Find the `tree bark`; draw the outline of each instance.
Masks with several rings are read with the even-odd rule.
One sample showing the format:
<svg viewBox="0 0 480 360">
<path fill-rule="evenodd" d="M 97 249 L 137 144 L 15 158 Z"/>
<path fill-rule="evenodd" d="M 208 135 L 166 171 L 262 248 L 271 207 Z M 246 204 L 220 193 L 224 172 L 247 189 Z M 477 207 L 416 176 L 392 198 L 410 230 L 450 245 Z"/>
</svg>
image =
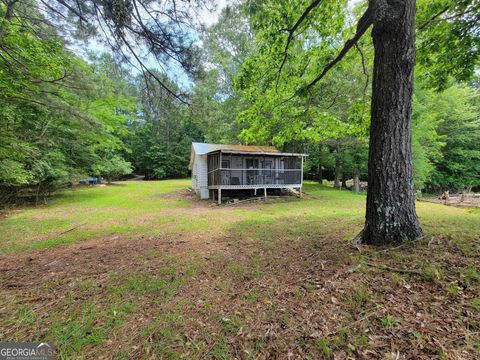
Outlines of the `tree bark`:
<svg viewBox="0 0 480 360">
<path fill-rule="evenodd" d="M 335 168 L 335 175 L 334 184 L 334 188 L 339 189 L 341 189 L 341 169 L 339 163 L 338 165 L 338 161 L 336 161 Z"/>
<path fill-rule="evenodd" d="M 413 80 L 413 72 L 415 60 L 415 35 L 414 30 L 415 0 L 373 0 L 373 27 L 372 34 L 375 52 L 369 148 L 367 205 L 365 226 L 358 239 L 365 243 L 377 245 L 395 244 L 420 237 L 422 232 L 415 210 L 415 200 L 412 177 L 411 140 L 411 119 Z"/>
<path fill-rule="evenodd" d="M 12 17 L 13 17 L 15 4 L 19 1 L 17 0 L 13 0 L 7 3 L 7 9 L 5 14 L 5 18 L 7 21 L 11 21 Z"/>
<path fill-rule="evenodd" d="M 317 180 L 319 184 L 322 184 L 323 182 L 322 167 L 321 162 L 319 165 L 318 163 L 317 172 Z"/>
<path fill-rule="evenodd" d="M 360 172 L 358 168 L 356 166 L 354 169 L 354 182 L 353 184 L 354 192 L 360 192 L 360 183 L 359 174 Z"/>
<path fill-rule="evenodd" d="M 342 173 L 340 157 L 340 147 L 338 143 L 336 148 L 335 163 L 335 171 L 334 188 L 339 189 L 341 189 L 341 183 Z"/>
<path fill-rule="evenodd" d="M 323 145 L 319 144 L 319 159 L 317 167 L 317 179 L 320 184 L 324 183 L 323 182 L 322 165 L 322 146 Z"/>
</svg>

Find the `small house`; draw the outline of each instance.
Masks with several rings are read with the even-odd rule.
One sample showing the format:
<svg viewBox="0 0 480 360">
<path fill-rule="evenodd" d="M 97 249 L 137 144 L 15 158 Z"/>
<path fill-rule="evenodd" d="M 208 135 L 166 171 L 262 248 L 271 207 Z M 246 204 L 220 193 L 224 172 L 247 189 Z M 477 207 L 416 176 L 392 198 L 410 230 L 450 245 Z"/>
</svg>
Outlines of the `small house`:
<svg viewBox="0 0 480 360">
<path fill-rule="evenodd" d="M 257 146 L 192 143 L 190 164 L 189 168 L 192 172 L 192 188 L 201 199 L 217 198 L 221 204 L 222 191 L 253 189 L 255 195 L 259 189 L 267 196 L 267 189 L 297 189 L 301 195 L 303 183 L 303 161 L 306 154 L 290 153 L 283 153 L 273 146 Z"/>
</svg>

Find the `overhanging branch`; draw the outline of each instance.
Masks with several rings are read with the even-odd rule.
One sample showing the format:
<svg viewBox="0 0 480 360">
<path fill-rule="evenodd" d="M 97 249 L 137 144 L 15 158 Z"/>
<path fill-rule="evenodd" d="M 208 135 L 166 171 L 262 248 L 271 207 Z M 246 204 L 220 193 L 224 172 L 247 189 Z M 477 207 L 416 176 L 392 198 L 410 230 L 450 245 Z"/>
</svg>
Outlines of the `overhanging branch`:
<svg viewBox="0 0 480 360">
<path fill-rule="evenodd" d="M 428 20 L 419 27 L 419 30 L 423 30 L 427 27 L 439 17 L 450 9 L 450 6 L 448 6 L 444 8 L 439 12 L 434 15 Z"/>
<path fill-rule="evenodd" d="M 288 32 L 288 36 L 287 41 L 284 52 L 284 56 L 281 64 L 278 71 L 276 82 L 276 89 L 277 89 L 281 74 L 283 68 L 286 62 L 288 55 L 288 49 L 293 38 L 295 32 L 302 23 L 313 9 L 320 4 L 321 0 L 314 0 L 305 10 L 293 26 L 292 28 L 286 29 L 281 30 Z"/>
<path fill-rule="evenodd" d="M 116 42 L 119 47 L 120 51 L 123 55 L 123 57 L 129 61 L 129 63 L 133 65 L 126 55 L 122 52 L 121 46 L 125 45 L 126 48 L 134 58 L 138 64 L 140 70 L 145 78 L 146 73 L 153 78 L 166 92 L 178 100 L 185 105 L 191 104 L 181 96 L 172 90 L 153 72 L 147 67 L 140 57 L 135 51 L 132 46 L 126 38 L 122 32 L 115 32 L 111 27 L 109 23 L 105 22 L 108 29 L 113 38 Z M 98 21 L 103 31 L 103 27 L 101 25 L 101 18 L 105 19 L 104 15 L 99 7 L 95 5 L 95 9 L 97 14 Z M 108 41 L 108 34 L 107 39 Z"/>
<path fill-rule="evenodd" d="M 306 86 L 306 89 L 309 90 L 329 72 L 337 63 L 341 61 L 351 48 L 355 45 L 368 29 L 372 23 L 372 11 L 369 6 L 358 22 L 356 32 L 353 38 L 346 41 L 343 48 L 335 58 L 331 62 L 326 65 L 320 75 L 317 76 L 311 83 Z"/>
</svg>

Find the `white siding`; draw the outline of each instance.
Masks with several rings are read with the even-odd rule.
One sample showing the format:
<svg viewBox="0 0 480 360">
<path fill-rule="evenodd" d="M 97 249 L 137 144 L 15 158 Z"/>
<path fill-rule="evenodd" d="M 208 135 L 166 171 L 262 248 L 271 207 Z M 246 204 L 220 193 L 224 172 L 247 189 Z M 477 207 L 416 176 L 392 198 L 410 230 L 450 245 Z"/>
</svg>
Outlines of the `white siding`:
<svg viewBox="0 0 480 360">
<path fill-rule="evenodd" d="M 209 199 L 208 181 L 208 177 L 207 172 L 208 174 L 207 161 L 207 155 L 199 155 L 195 154 L 195 157 L 192 172 L 192 187 L 196 194 L 200 196 L 201 199 Z"/>
<path fill-rule="evenodd" d="M 193 163 L 192 174 L 192 189 L 198 194 L 199 187 L 198 186 L 198 180 L 197 182 L 198 177 L 197 173 L 198 173 L 197 163 L 195 162 Z"/>
</svg>

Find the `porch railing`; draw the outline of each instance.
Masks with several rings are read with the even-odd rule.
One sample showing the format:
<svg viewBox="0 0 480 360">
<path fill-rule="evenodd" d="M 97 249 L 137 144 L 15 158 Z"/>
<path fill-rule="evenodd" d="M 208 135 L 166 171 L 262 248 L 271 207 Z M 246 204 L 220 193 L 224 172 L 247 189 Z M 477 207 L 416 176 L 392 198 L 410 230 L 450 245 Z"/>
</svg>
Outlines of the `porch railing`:
<svg viewBox="0 0 480 360">
<path fill-rule="evenodd" d="M 208 174 L 208 185 L 211 186 L 223 185 L 234 186 L 242 186 L 283 185 L 301 185 L 302 169 L 243 169 L 221 168 L 210 171 Z"/>
</svg>

